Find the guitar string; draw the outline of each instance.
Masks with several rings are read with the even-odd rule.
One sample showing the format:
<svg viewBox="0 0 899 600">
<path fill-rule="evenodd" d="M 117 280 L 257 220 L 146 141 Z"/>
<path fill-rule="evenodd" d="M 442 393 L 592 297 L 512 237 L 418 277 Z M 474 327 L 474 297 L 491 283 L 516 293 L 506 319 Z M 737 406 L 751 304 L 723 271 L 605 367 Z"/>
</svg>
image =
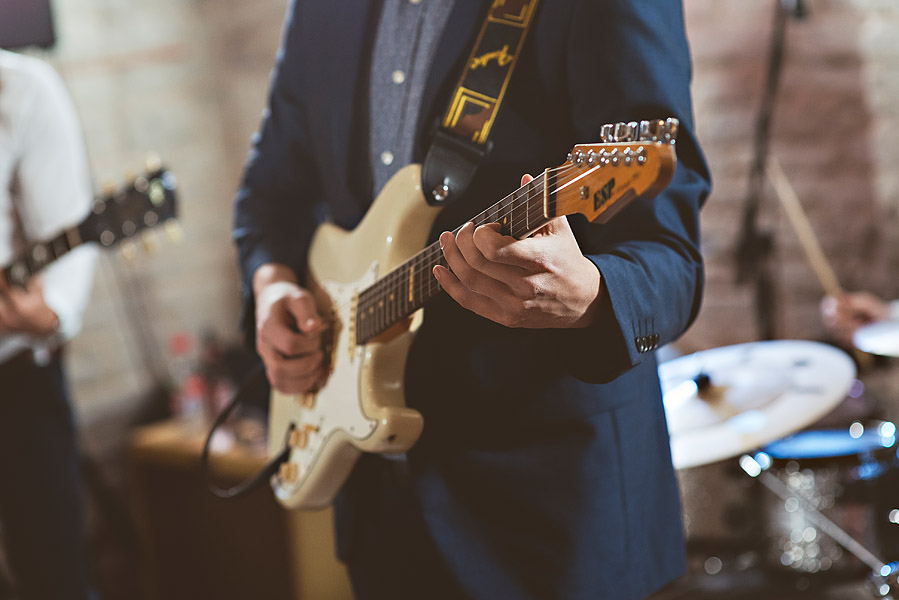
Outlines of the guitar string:
<svg viewBox="0 0 899 600">
<path fill-rule="evenodd" d="M 383 277 L 379 282 L 368 288 L 370 300 L 362 302 L 360 311 L 368 309 L 375 321 L 374 328 L 379 331 L 393 324 L 409 314 L 408 306 L 405 302 L 388 301 L 387 315 L 381 309 L 384 297 L 394 298 L 400 293 L 405 300 L 407 292 L 414 298 L 408 304 L 420 304 L 441 290 L 431 271 L 425 267 L 444 263 L 441 250 L 437 241 Z M 540 210 L 539 215 L 534 215 L 535 222 L 544 219 L 542 201 L 539 205 L 531 201 L 544 197 L 544 178 L 538 177 L 498 202 L 492 205 L 468 221 L 478 224 L 498 221 L 494 217 L 501 217 L 510 219 L 508 226 L 510 234 L 517 236 L 516 229 L 523 224 L 528 230 L 532 212 Z M 410 271 L 412 276 L 419 275 L 411 286 L 409 284 Z M 565 171 L 570 170 L 566 165 L 552 170 Z M 380 309 L 375 313 L 373 309 L 376 303 Z M 524 210 L 524 217 L 517 216 Z M 421 299 L 416 303 L 415 298 Z M 374 289 L 376 285 L 381 289 Z"/>
<path fill-rule="evenodd" d="M 405 294 L 405 288 L 409 287 L 407 278 L 396 272 L 409 270 L 413 273 L 423 265 L 445 264 L 438 243 L 433 243 L 413 257 L 384 276 L 361 292 L 357 298 L 362 300 L 363 294 L 367 296 L 356 309 L 356 326 L 360 325 L 358 317 L 366 309 L 373 318 L 360 324 L 366 330 L 362 332 L 362 337 L 369 339 L 412 314 L 426 301 L 443 291 L 430 272 L 421 271 L 421 275 L 412 287 L 412 297 L 420 299 L 409 303 L 417 307 L 411 310 L 395 302 L 387 301 L 387 313 L 383 309 L 386 296 L 393 297 L 397 294 Z M 497 215 L 507 207 L 511 216 L 510 233 L 514 233 L 514 229 L 524 223 L 526 231 L 531 229 L 529 224 L 532 208 L 540 208 L 529 204 L 533 199 L 544 196 L 543 185 L 545 178 L 537 177 L 535 185 L 526 184 L 502 200 L 467 222 L 472 222 L 481 219 L 485 222 L 492 222 L 488 217 Z M 598 164 L 576 177 L 566 180 L 555 179 L 550 186 L 555 185 L 554 193 L 580 179 L 585 175 L 606 165 Z M 549 172 L 569 172 L 584 165 L 572 165 L 570 163 L 547 171 Z M 525 208 L 523 217 L 515 218 L 516 208 Z M 497 214 L 490 215 L 495 209 Z M 543 218 L 542 212 L 537 218 Z M 377 303 L 378 310 L 373 309 Z M 546 224 L 547 221 L 533 230 Z M 453 231 L 459 232 L 460 227 Z"/>
<path fill-rule="evenodd" d="M 530 182 L 526 184 L 455 229 L 452 233 L 457 233 L 466 223 L 481 220 L 486 221 L 495 206 L 498 217 L 504 209 L 511 212 L 510 231 L 529 221 L 532 210 L 529 202 L 544 196 L 542 176 L 531 181 L 538 183 L 532 186 Z M 404 293 L 409 289 L 405 273 L 411 269 L 419 269 L 423 264 L 432 263 L 434 258 L 442 254 L 438 242 L 433 242 L 406 261 L 396 267 L 370 286 L 360 292 L 360 297 L 377 286 L 386 287 L 385 292 Z M 361 302 L 357 307 L 357 311 L 370 308 L 380 300 L 379 294 L 373 293 L 370 300 Z M 557 170 L 563 177 L 565 172 L 578 168 L 568 164 L 549 170 L 550 175 Z M 427 278 L 420 278 L 413 290 L 419 293 L 425 288 L 421 280 Z M 554 193 L 571 181 L 558 182 L 558 178 L 555 183 L 557 187 L 549 193 Z M 526 209 L 524 218 L 514 216 L 522 208 Z"/>
<path fill-rule="evenodd" d="M 357 316 L 367 309 L 373 320 L 363 322 L 363 337 L 369 337 L 372 333 L 383 331 L 414 312 L 396 302 L 387 301 L 387 312 L 383 311 L 385 297 L 394 297 L 399 294 L 405 295 L 406 289 L 410 287 L 404 271 L 414 271 L 425 265 L 440 264 L 444 261 L 438 243 L 433 243 L 413 257 L 391 271 L 360 293 L 357 299 L 366 296 L 357 307 Z M 511 222 L 509 226 L 510 234 L 524 223 L 526 233 L 530 228 L 530 214 L 537 205 L 532 206 L 531 201 L 544 196 L 544 178 L 538 177 L 517 190 L 467 222 L 493 222 L 489 217 L 498 216 L 507 208 L 510 213 Z M 420 270 L 423 277 L 419 277 L 411 289 L 412 296 L 420 298 L 420 302 L 411 301 L 419 306 L 425 301 L 442 290 L 436 280 L 432 281 L 431 273 Z M 600 164 L 588 169 L 577 177 L 564 179 L 566 174 L 583 166 L 569 164 L 546 171 L 558 175 L 550 185 L 554 193 L 604 165 Z M 515 217 L 516 209 L 524 208 L 524 216 Z M 540 220 L 545 218 L 542 212 L 535 217 Z M 338 306 L 338 311 L 346 308 L 346 304 Z M 547 220 L 534 230 L 546 225 Z M 462 226 L 453 231 L 458 232 Z"/>
<path fill-rule="evenodd" d="M 408 280 L 404 272 L 414 269 L 418 269 L 425 264 L 438 264 L 434 259 L 441 260 L 442 250 L 439 249 L 439 242 L 434 242 L 407 261 L 383 276 L 383 277 L 360 293 L 369 292 L 371 298 L 358 305 L 358 309 L 369 309 L 382 300 L 384 293 L 405 293 L 408 289 Z M 529 204 L 535 199 L 543 197 L 542 178 L 532 180 L 539 183 L 529 189 L 527 184 L 467 222 L 482 220 L 486 223 L 493 222 L 489 218 L 493 207 L 508 202 L 506 207 L 499 206 L 498 211 L 507 208 L 511 214 L 510 232 L 523 225 L 528 229 L 534 208 L 543 207 Z M 429 290 L 437 283 L 430 281 L 431 277 L 419 277 L 413 289 L 414 295 L 421 296 L 426 285 Z M 557 180 L 551 184 L 557 187 L 550 192 L 555 193 L 579 178 L 573 178 L 568 180 Z M 571 171 L 578 166 L 563 166 L 549 171 Z M 533 216 L 535 220 L 545 218 L 541 210 L 539 215 Z M 581 174 L 586 174 L 603 165 L 598 165 Z M 376 285 L 383 289 L 373 292 Z M 523 189 L 526 193 L 515 198 Z M 524 208 L 524 216 L 519 215 Z M 402 276 L 396 274 L 403 270 Z M 461 226 L 453 232 L 455 233 L 460 230 Z M 546 220 L 541 226 L 546 225 Z"/>
<path fill-rule="evenodd" d="M 418 269 L 427 264 L 442 264 L 444 260 L 438 243 L 433 243 L 408 260 L 391 271 L 361 292 L 357 298 L 362 300 L 356 311 L 356 326 L 364 328 L 361 336 L 368 339 L 410 315 L 418 309 L 409 310 L 387 300 L 388 312 L 383 311 L 384 298 L 390 294 L 405 294 L 409 281 L 397 272 Z M 531 210 L 530 201 L 544 196 L 543 185 L 545 178 L 538 177 L 534 186 L 530 182 L 467 222 L 482 220 L 488 223 L 491 211 L 496 210 L 497 215 L 506 208 L 511 212 L 510 232 L 523 224 L 528 228 Z M 430 271 L 421 270 L 423 277 L 419 277 L 412 288 L 413 298 L 420 298 L 419 303 L 413 300 L 411 304 L 420 306 L 427 300 L 443 291 Z M 554 193 L 604 165 L 600 164 L 588 169 L 578 176 L 566 180 L 558 178 L 582 166 L 568 164 L 546 171 L 557 174 L 557 178 L 550 184 Z M 371 316 L 370 320 L 360 323 L 357 316 L 367 309 Z M 524 217 L 515 217 L 516 208 L 525 208 Z M 346 309 L 345 303 L 336 310 Z M 365 294 L 368 299 L 361 299 Z M 453 231 L 458 232 L 462 226 Z M 541 212 L 539 217 L 544 218 Z"/>
<path fill-rule="evenodd" d="M 408 289 L 408 279 L 403 272 L 418 269 L 425 264 L 440 264 L 443 260 L 439 245 L 436 241 L 358 293 L 356 315 L 361 314 L 363 310 L 369 310 L 375 322 L 373 326 L 366 322 L 365 326 L 380 332 L 417 310 L 399 310 L 398 303 L 388 301 L 389 312 L 385 314 L 383 310 L 374 311 L 375 304 L 383 306 L 385 296 L 389 294 L 405 294 Z M 544 196 L 543 185 L 545 178 L 539 177 L 529 182 L 454 230 L 455 234 L 467 223 L 483 219 L 484 223 L 489 222 L 490 213 L 495 210 L 497 217 L 503 210 L 508 209 L 511 215 L 510 232 L 524 223 L 527 230 L 532 210 L 530 203 L 533 199 Z M 550 193 L 555 193 L 587 174 L 606 165 L 599 164 L 586 170 L 582 175 L 566 180 L 560 178 L 571 171 L 585 166 L 567 163 L 559 167 L 547 169 L 546 173 L 557 175 L 550 186 L 555 186 Z M 439 294 L 442 289 L 429 272 L 427 277 L 419 277 L 412 288 L 413 296 L 421 298 L 421 303 L 426 300 L 423 295 L 425 286 L 430 297 L 433 286 L 438 286 L 434 293 Z M 333 307 L 337 311 L 348 309 L 349 303 L 344 302 Z M 524 218 L 515 216 L 516 210 L 524 207 Z M 537 218 L 543 218 L 542 212 Z"/>
<path fill-rule="evenodd" d="M 423 249 L 417 254 L 396 267 L 359 293 L 360 300 L 364 294 L 370 297 L 357 306 L 357 310 L 371 308 L 382 301 L 385 293 L 395 293 L 405 292 L 408 287 L 408 280 L 404 275 L 397 275 L 398 272 L 420 267 L 423 263 L 434 263 L 433 258 L 442 254 L 438 249 L 439 244 L 435 242 Z M 473 222 L 483 218 L 485 223 L 490 221 L 484 218 L 488 216 L 495 206 L 499 206 L 499 211 L 508 208 L 512 216 L 510 231 L 524 223 L 527 228 L 532 208 L 529 203 L 536 198 L 543 196 L 543 190 L 540 186 L 545 179 L 539 177 L 531 181 L 539 184 L 531 187 L 530 182 L 466 222 Z M 598 164 L 586 171 L 578 177 L 565 181 L 557 179 L 553 182 L 557 187 L 550 192 L 555 193 L 577 179 L 590 172 L 608 165 Z M 584 166 L 567 163 L 559 167 L 548 169 L 549 174 L 557 171 L 561 174 Z M 430 290 L 432 277 L 420 278 L 413 290 L 420 296 L 425 284 L 420 282 L 426 280 Z M 526 205 L 524 218 L 514 216 L 522 204 Z M 526 200 L 524 195 L 517 197 L 524 189 L 527 196 Z M 453 231 L 456 234 L 465 223 Z M 503 208 L 503 203 L 509 203 Z"/>
</svg>

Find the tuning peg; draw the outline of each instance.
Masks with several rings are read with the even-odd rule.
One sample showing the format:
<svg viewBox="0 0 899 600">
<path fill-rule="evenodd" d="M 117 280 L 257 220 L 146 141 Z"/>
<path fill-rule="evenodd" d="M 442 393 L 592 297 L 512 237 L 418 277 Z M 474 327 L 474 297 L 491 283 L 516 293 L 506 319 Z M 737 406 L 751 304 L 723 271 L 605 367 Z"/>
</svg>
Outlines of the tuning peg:
<svg viewBox="0 0 899 600">
<path fill-rule="evenodd" d="M 141 241 L 143 246 L 145 250 L 148 254 L 154 254 L 158 248 L 158 245 L 152 231 L 146 230 L 141 233 Z"/>
<path fill-rule="evenodd" d="M 181 243 L 184 236 L 183 230 L 178 221 L 174 219 L 170 219 L 165 222 L 164 226 L 167 234 L 173 243 Z"/>
<path fill-rule="evenodd" d="M 679 130 L 679 120 L 675 118 L 668 118 L 665 122 L 665 133 L 666 141 L 673 144 L 676 140 L 677 135 Z"/>
<path fill-rule="evenodd" d="M 603 143 L 611 143 L 615 140 L 613 138 L 614 132 L 614 124 L 604 124 L 601 129 L 600 137 Z"/>
<path fill-rule="evenodd" d="M 665 129 L 665 121 L 656 119 L 652 120 L 646 121 L 645 134 L 646 134 L 645 141 L 660 142 L 664 141 Z"/>
<path fill-rule="evenodd" d="M 123 259 L 127 264 L 131 264 L 135 259 L 137 254 L 137 250 L 136 245 L 133 240 L 123 240 L 120 245 L 120 251 Z"/>
<path fill-rule="evenodd" d="M 160 157 L 154 152 L 149 152 L 144 159 L 144 163 L 147 173 L 155 173 L 162 169 L 162 163 Z"/>
<path fill-rule="evenodd" d="M 628 123 L 620 122 L 615 124 L 614 131 L 614 142 L 625 142 L 632 141 L 636 133 L 635 123 Z"/>
</svg>

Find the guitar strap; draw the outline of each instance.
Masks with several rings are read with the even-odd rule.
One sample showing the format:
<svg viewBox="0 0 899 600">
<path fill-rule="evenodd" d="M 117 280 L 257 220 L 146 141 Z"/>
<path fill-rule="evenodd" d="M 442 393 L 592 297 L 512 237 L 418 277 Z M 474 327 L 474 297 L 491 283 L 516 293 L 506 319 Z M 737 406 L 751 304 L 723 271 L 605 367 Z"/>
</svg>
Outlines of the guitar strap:
<svg viewBox="0 0 899 600">
<path fill-rule="evenodd" d="M 493 147 L 489 135 L 503 100 L 536 10 L 539 0 L 491 0 L 491 4 L 440 125 L 435 134 L 423 164 L 422 181 L 428 202 L 433 205 L 442 205 L 462 195 L 470 183 L 478 167 Z"/>
</svg>

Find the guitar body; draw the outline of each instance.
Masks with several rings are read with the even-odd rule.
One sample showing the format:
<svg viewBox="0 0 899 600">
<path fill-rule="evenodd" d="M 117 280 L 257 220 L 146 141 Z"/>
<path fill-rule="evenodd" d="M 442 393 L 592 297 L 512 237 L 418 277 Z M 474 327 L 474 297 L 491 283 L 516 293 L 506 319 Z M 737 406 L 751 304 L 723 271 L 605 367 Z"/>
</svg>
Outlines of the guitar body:
<svg viewBox="0 0 899 600">
<path fill-rule="evenodd" d="M 276 498 L 289 508 L 320 508 L 329 505 L 362 452 L 401 453 L 409 449 L 420 436 L 423 424 L 421 414 L 405 406 L 403 384 L 406 356 L 422 317 L 422 309 L 363 346 L 356 346 L 354 327 L 357 293 L 422 249 L 439 209 L 427 204 L 421 192 L 420 165 L 408 165 L 395 174 L 380 193 L 358 227 L 349 232 L 327 223 L 317 229 L 310 248 L 308 287 L 315 296 L 321 316 L 330 323 L 330 341 L 326 345 L 332 373 L 318 392 L 302 396 L 273 393 L 270 401 L 269 434 L 270 454 L 280 453 L 286 441 L 292 447 L 290 462 L 273 481 Z"/>
<path fill-rule="evenodd" d="M 421 165 L 410 165 L 397 172 L 380 193 L 357 228 L 350 232 L 325 223 L 316 230 L 310 245 L 307 288 L 313 293 L 320 314 L 326 323 L 322 345 L 331 374 L 317 391 L 300 396 L 273 393 L 270 401 L 269 454 L 275 457 L 290 449 L 271 482 L 277 499 L 288 508 L 321 508 L 330 504 L 362 453 L 405 453 L 417 440 L 424 424 L 421 414 L 405 406 L 403 383 L 406 359 L 416 331 L 422 320 L 422 306 L 442 291 L 431 273 L 434 265 L 445 264 L 438 242 L 426 246 L 427 236 L 440 209 L 429 205 L 421 193 Z M 653 197 L 671 181 L 676 163 L 674 143 L 678 122 L 674 119 L 603 125 L 602 143 L 576 145 L 565 163 L 543 173 L 471 219 L 476 226 L 496 222 L 502 234 L 523 240 L 555 217 L 579 213 L 592 222 L 605 223 L 638 196 Z"/>
</svg>

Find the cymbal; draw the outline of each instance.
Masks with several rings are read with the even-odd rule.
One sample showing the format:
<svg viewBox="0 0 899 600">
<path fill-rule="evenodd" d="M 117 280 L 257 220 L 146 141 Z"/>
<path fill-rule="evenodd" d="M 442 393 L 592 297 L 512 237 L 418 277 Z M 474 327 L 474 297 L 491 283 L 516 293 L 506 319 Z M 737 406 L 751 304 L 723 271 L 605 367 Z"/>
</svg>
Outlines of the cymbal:
<svg viewBox="0 0 899 600">
<path fill-rule="evenodd" d="M 844 400 L 856 375 L 856 368 L 850 357 L 839 349 L 822 343 L 798 340 L 777 340 L 739 344 L 702 351 L 670 360 L 658 366 L 671 442 L 672 459 L 676 469 L 685 469 L 724 460 L 758 448 L 814 423 Z"/>
<path fill-rule="evenodd" d="M 899 357 L 899 321 L 881 321 L 865 325 L 856 330 L 853 336 L 853 344 L 861 351 L 877 355 L 893 357 Z"/>
</svg>

